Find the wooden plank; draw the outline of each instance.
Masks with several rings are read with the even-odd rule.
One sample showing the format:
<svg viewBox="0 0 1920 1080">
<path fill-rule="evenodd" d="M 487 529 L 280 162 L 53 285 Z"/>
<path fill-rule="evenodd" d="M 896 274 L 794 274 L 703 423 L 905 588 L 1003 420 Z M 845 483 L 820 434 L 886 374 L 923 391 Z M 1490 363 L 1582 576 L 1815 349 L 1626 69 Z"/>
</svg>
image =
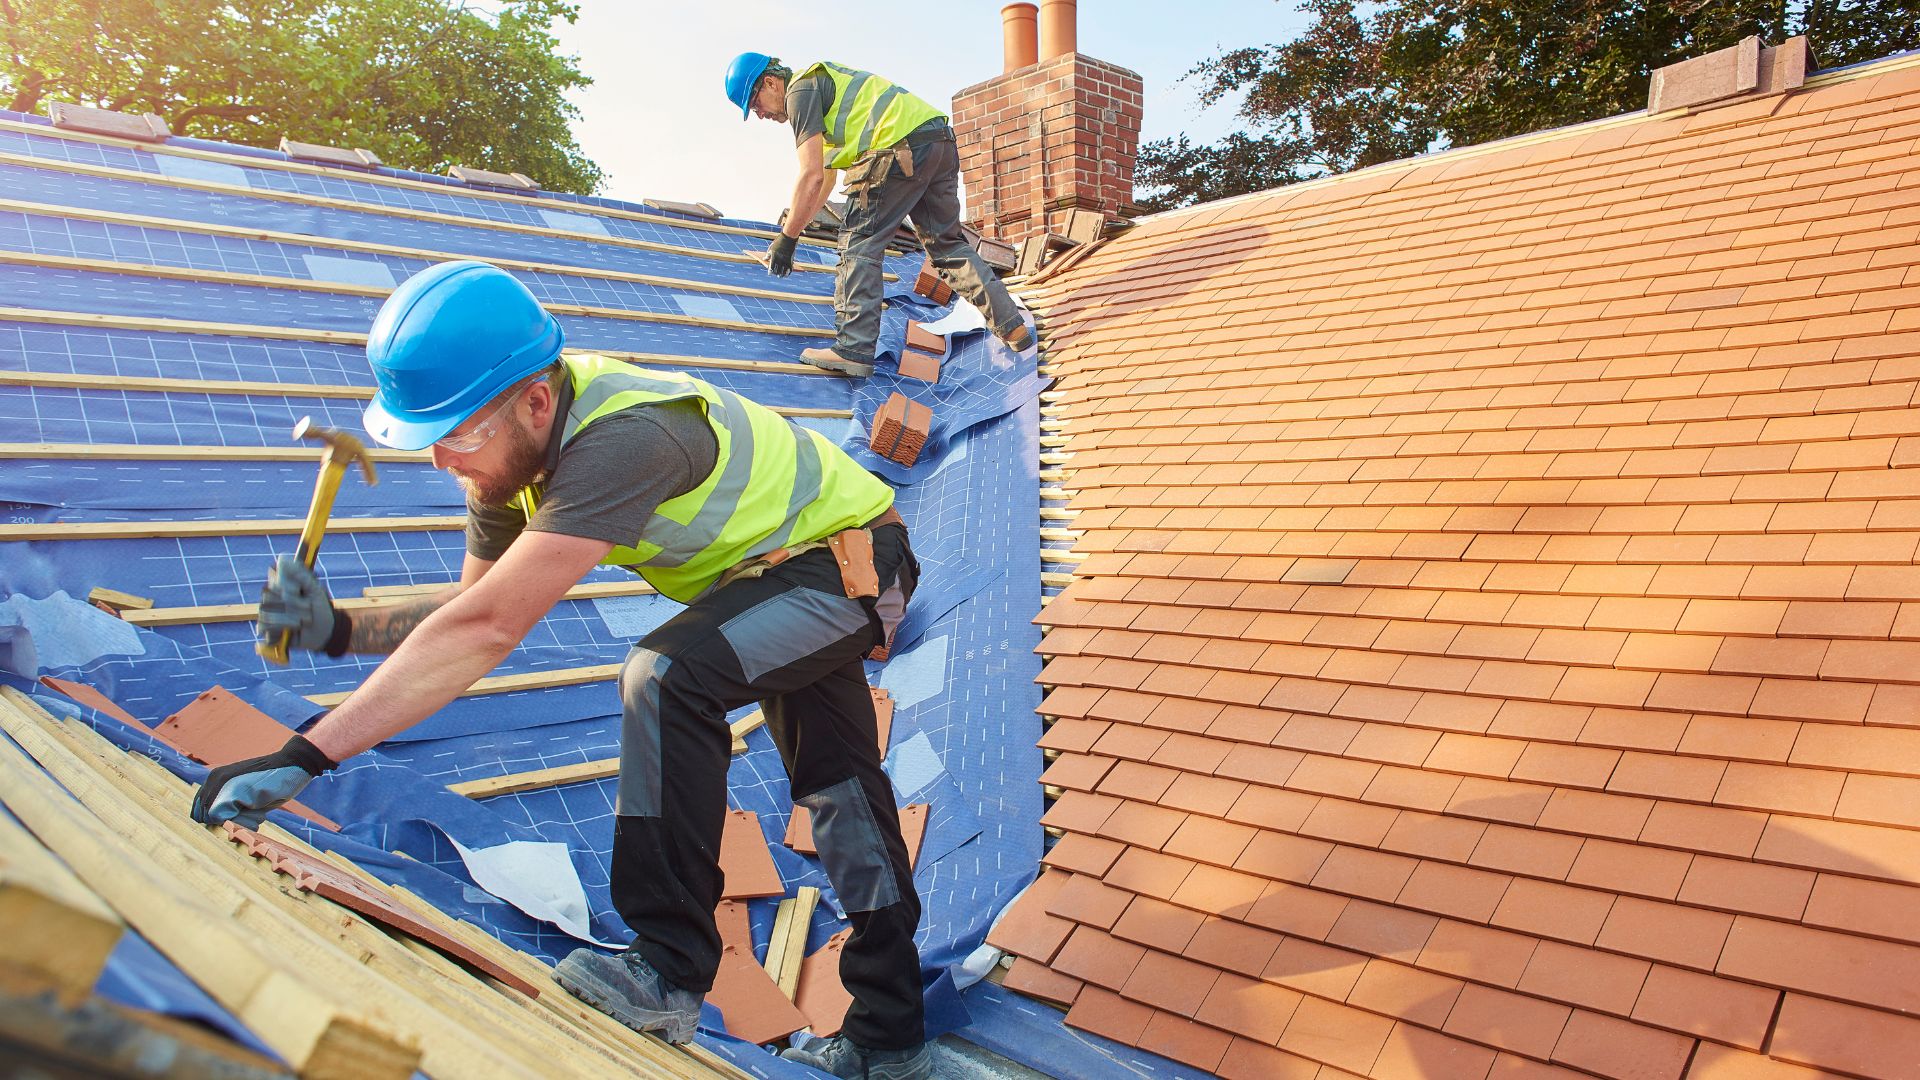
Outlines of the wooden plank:
<svg viewBox="0 0 1920 1080">
<path fill-rule="evenodd" d="M 353 346 L 365 346 L 365 333 L 215 322 L 12 307 L 0 307 L 0 321 L 83 326 L 110 329 L 249 337 L 273 340 L 294 340 Z"/>
<path fill-rule="evenodd" d="M 38 255 L 0 250 L 0 265 L 12 265 L 164 279 L 382 299 L 391 294 L 393 289 L 299 278 L 64 256 Z M 547 302 L 543 306 L 553 314 L 802 337 L 834 337 L 834 327 L 803 327 L 714 318 L 680 313 L 647 311 L 603 306 Z"/>
<path fill-rule="evenodd" d="M 451 784 L 447 789 L 453 793 L 477 799 L 609 778 L 619 774 L 619 758 L 614 757 Z M 745 734 L 764 723 L 764 713 L 757 709 L 730 726 L 735 742 L 743 741 Z M 608 665 L 616 670 L 608 678 L 617 676 L 617 665 Z"/>
<path fill-rule="evenodd" d="M 258 604 L 239 603 L 233 604 L 173 607 L 121 612 L 121 618 L 134 625 L 150 627 L 209 624 L 255 620 L 258 613 Z M 377 606 L 388 601 L 362 598 L 344 597 L 335 600 L 334 604 L 342 610 L 351 612 Z"/>
<path fill-rule="evenodd" d="M 0 459 L 57 459 L 268 461 L 318 462 L 322 450 L 314 446 L 209 446 L 130 444 L 20 443 L 0 443 Z M 383 464 L 430 461 L 430 451 L 405 451 L 370 446 L 366 452 L 370 459 Z"/>
<path fill-rule="evenodd" d="M 619 758 L 609 758 L 447 785 L 447 791 L 473 799 L 480 799 L 609 778 L 619 774 Z"/>
<path fill-rule="evenodd" d="M 153 608 L 155 603 L 153 599 L 102 587 L 95 587 L 87 595 L 87 600 L 92 603 L 109 607 L 119 610 L 144 610 Z"/>
<path fill-rule="evenodd" d="M 0 119 L 0 128 L 43 137 L 54 135 L 68 140 L 134 148 L 149 153 L 219 162 L 253 168 L 321 176 L 337 180 L 344 176 L 359 182 L 427 192 L 443 196 L 453 191 L 471 198 L 512 203 L 523 206 L 531 202 L 544 202 L 571 213 L 661 224 L 697 231 L 736 235 L 749 235 L 772 239 L 774 230 L 710 222 L 689 221 L 678 218 L 537 195 L 510 195 L 473 189 L 451 188 L 446 184 L 369 172 L 342 173 L 337 169 L 291 161 L 210 151 L 173 145 L 160 146 L 91 133 L 52 129 L 47 126 Z"/>
<path fill-rule="evenodd" d="M 563 598 L 575 600 L 644 595 L 657 595 L 657 591 L 645 581 L 637 579 L 633 581 L 594 582 L 573 586 Z M 362 598 L 368 600 L 388 600 L 426 595 L 450 587 L 454 582 L 434 582 L 408 585 L 368 587 L 362 590 Z"/>
<path fill-rule="evenodd" d="M 0 384 L 45 387 L 149 392 L 327 398 L 366 400 L 373 396 L 374 388 L 367 386 L 285 383 L 263 381 L 219 380 L 79 374 L 56 372 L 9 372 L 0 372 Z"/>
<path fill-rule="evenodd" d="M 337 965 L 339 946 L 348 952 L 345 977 L 366 979 L 368 969 L 385 978 L 391 995 L 377 998 L 383 1008 L 420 1022 L 430 1037 L 425 1069 L 437 1078 L 445 1072 L 489 1077 L 501 1069 L 514 1074 L 601 1076 L 608 1067 L 633 1068 L 632 1053 L 617 1054 L 603 1063 L 569 1066 L 586 1048 L 569 1034 L 558 1040 L 545 1012 L 512 992 L 487 987 L 431 949 L 417 954 L 409 942 L 394 939 L 342 908 L 307 900 L 281 887 L 266 866 L 177 813 L 189 794 L 186 785 L 144 757 L 121 753 L 84 727 L 55 725 L 52 732 L 110 777 L 177 838 L 207 852 L 220 866 L 234 868 L 211 882 L 213 889 L 238 886 L 291 920 L 335 944 L 318 962 Z M 268 837 L 319 860 L 319 853 L 269 822 L 262 830 Z M 403 902 L 436 925 L 445 927 L 444 916 L 416 898 L 401 894 Z M 669 1060 L 661 1075 L 684 1077 L 712 1075 Z M 535 983 L 547 978 L 544 967 L 517 973 Z M 373 881 L 355 868 L 362 885 Z M 542 999 L 569 997 L 564 994 L 541 994 Z"/>
<path fill-rule="evenodd" d="M 59 724 L 41 714 L 45 732 L 112 786 L 102 795 L 120 809 L 131 807 L 175 843 L 155 849 L 203 858 L 176 862 L 176 872 L 209 895 L 241 897 L 237 921 L 242 933 L 260 935 L 289 946 L 290 958 L 349 1001 L 378 1003 L 383 1013 L 420 1030 L 425 1054 L 420 1068 L 437 1078 L 513 1076 L 601 1076 L 635 1070 L 671 1077 L 738 1077 L 737 1072 L 690 1061 L 647 1037 L 630 1037 L 623 1042 L 580 1034 L 579 1025 L 559 1021 L 564 1010 L 549 1004 L 570 995 L 549 992 L 531 1001 L 497 983 L 485 984 L 438 953 L 392 937 L 346 909 L 284 889 L 265 865 L 178 813 L 190 793 L 186 784 L 144 757 L 122 753 L 84 726 Z M 264 830 L 271 838 L 319 860 L 310 847 L 269 823 Z M 449 925 L 443 915 L 413 897 L 402 899 L 435 925 Z M 518 974 L 537 984 L 548 976 L 538 965 Z M 520 957 L 493 941 L 497 955 Z M 579 1012 L 593 1011 L 576 1002 Z"/>
<path fill-rule="evenodd" d="M 505 258 L 486 250 L 464 251 L 437 250 L 228 225 L 192 220 L 0 198 L 0 211 L 211 236 L 215 236 L 437 262 L 480 258 L 507 269 L 618 281 L 658 287 L 782 301 L 831 305 L 832 296 L 767 287 L 747 286 L 674 278 L 601 267 Z M 897 280 L 897 275 L 886 274 L 886 280 Z"/>
<path fill-rule="evenodd" d="M 9 816 L 0 815 L 0 926 L 7 926 L 7 945 L 0 952 L 0 968 L 13 977 L 6 981 L 35 990 L 50 990 L 61 1004 L 72 1007 L 89 996 L 125 927 L 121 918 L 44 846 Z"/>
<path fill-rule="evenodd" d="M 600 681 L 609 681 L 617 677 L 622 664 L 605 664 L 481 678 L 462 693 L 462 697 L 524 690 L 560 687 Z M 308 700 L 325 707 L 333 707 L 346 700 L 352 691 L 307 695 Z M 342 606 L 352 601 L 341 601 Z"/>
<path fill-rule="evenodd" d="M 790 1002 L 795 999 L 808 933 L 821 891 L 815 887 L 801 886 L 794 897 L 781 901 L 764 968 Z"/>
<path fill-rule="evenodd" d="M 337 398 L 356 400 L 372 399 L 373 387 L 285 383 L 255 381 L 148 378 L 58 373 L 0 372 L 0 385 L 22 385 L 99 390 L 246 395 L 251 396 Z M 854 414 L 849 409 L 785 406 L 767 406 L 776 413 L 791 418 L 818 418 L 851 419 Z"/>
<path fill-rule="evenodd" d="M 671 1048 L 655 1035 L 636 1033 L 566 993 L 546 993 L 535 1000 L 538 1007 L 551 1013 L 554 1021 L 572 1026 L 581 1036 L 636 1053 L 658 1064 L 665 1075 L 680 1077 L 716 1077 L 722 1080 L 753 1080 L 748 1075 L 697 1044 Z M 512 948 L 467 923 L 452 918 L 404 888 L 383 883 L 349 861 L 330 853 L 324 856 L 361 875 L 371 887 L 386 889 L 402 901 L 408 902 L 452 936 L 462 938 L 495 961 L 516 970 L 525 977 L 550 977 L 547 965 Z M 297 846 L 304 843 L 268 823 L 266 830 L 276 838 Z"/>
<path fill-rule="evenodd" d="M 53 172 L 130 182 L 378 216 L 537 237 L 588 242 L 592 244 L 666 253 L 716 261 L 743 262 L 745 258 L 724 252 L 620 236 L 591 233 L 387 205 L 163 175 L 113 167 L 0 152 L 0 163 L 45 172 Z M 795 269 L 832 273 L 835 267 L 798 262 Z M 449 190 L 443 186 L 438 189 L 443 195 Z"/>
<path fill-rule="evenodd" d="M 777 905 L 775 922 L 771 932 L 763 967 L 767 974 L 777 984 L 783 958 L 789 946 L 791 925 L 798 909 L 793 899 L 784 899 Z"/>
<path fill-rule="evenodd" d="M 224 521 L 66 522 L 0 525 L 0 542 L 21 541 L 218 537 L 299 534 L 304 526 L 303 518 Z M 334 517 L 329 520 L 328 533 L 370 532 L 445 531 L 464 528 L 464 514 L 422 517 Z"/>
<path fill-rule="evenodd" d="M 357 875 L 345 871 L 337 864 L 230 822 L 222 830 L 232 840 L 268 862 L 302 891 L 312 892 L 405 935 L 510 986 L 531 998 L 540 996 L 545 980 L 530 981 L 448 934 L 410 905 L 384 891 L 367 888 Z"/>
<path fill-rule="evenodd" d="M 0 321 L 79 326 L 147 332 L 196 334 L 314 342 L 364 347 L 365 333 L 133 316 L 0 306 Z M 785 362 L 735 359 L 601 349 L 593 354 L 632 363 L 843 379 L 844 376 L 795 361 Z M 569 350 L 579 354 L 590 350 Z"/>
<path fill-rule="evenodd" d="M 22 749 L 0 739 L 0 801 L 67 862 L 73 872 L 193 980 L 299 1072 L 325 1075 L 405 1078 L 421 1063 L 418 1048 L 406 1039 L 331 1000 L 321 987 L 282 967 L 284 953 L 274 942 L 252 933 L 236 933 L 230 916 L 239 910 L 177 878 L 159 862 L 150 830 L 112 801 L 109 784 L 72 762 L 20 707 L 21 695 L 2 687 L 7 700 L 0 704 L 0 724 Z M 27 752 L 53 775 L 41 772 L 27 757 Z"/>
</svg>

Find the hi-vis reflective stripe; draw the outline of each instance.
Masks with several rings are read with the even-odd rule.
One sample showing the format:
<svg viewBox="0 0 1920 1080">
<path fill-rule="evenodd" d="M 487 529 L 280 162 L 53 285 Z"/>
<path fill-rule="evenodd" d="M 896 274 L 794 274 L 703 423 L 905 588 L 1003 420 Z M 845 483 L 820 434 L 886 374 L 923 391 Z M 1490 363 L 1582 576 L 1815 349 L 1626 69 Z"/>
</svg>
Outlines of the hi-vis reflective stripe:
<svg viewBox="0 0 1920 1080">
<path fill-rule="evenodd" d="M 680 567 L 710 545 L 734 514 L 750 480 L 754 459 L 755 432 L 738 395 L 720 387 L 712 388 L 718 401 L 705 403 L 709 421 L 724 429 L 728 437 L 723 472 L 697 512 L 684 525 L 656 513 L 644 538 L 661 549 L 647 561 L 650 566 Z M 576 398 L 569 416 L 579 417 L 565 436 L 571 438 L 615 396 L 634 391 L 655 395 L 661 400 L 703 399 L 697 388 L 684 378 L 664 377 L 639 369 L 603 373 L 587 384 Z"/>
<path fill-rule="evenodd" d="M 873 77 L 870 73 L 847 68 L 827 62 L 825 66 L 850 78 L 850 82 L 836 96 L 833 108 L 835 115 L 829 141 L 836 147 L 846 147 L 845 129 L 850 115 L 866 82 Z"/>
<path fill-rule="evenodd" d="M 824 118 L 825 162 L 828 168 L 845 169 L 877 147 L 883 149 L 893 146 L 922 125 L 946 114 L 881 76 L 826 60 L 806 68 L 799 77 L 806 78 L 822 73 L 834 83 L 834 98 Z"/>
<path fill-rule="evenodd" d="M 602 563 L 635 568 L 664 596 L 690 603 L 731 566 L 776 548 L 812 541 L 872 520 L 892 504 L 892 489 L 839 450 L 826 437 L 730 391 L 682 374 L 640 368 L 594 354 L 571 354 L 564 359 L 575 393 L 562 440 L 570 441 L 599 420 L 631 408 L 671 402 L 698 402 L 716 441 L 716 466 L 696 487 L 661 504 L 630 543 L 613 547 Z M 541 492 L 529 487 L 516 501 L 529 518 L 536 512 Z"/>
<path fill-rule="evenodd" d="M 646 532 L 645 539 L 660 546 L 660 551 L 648 561 L 651 566 L 679 567 L 701 553 L 720 535 L 737 510 L 751 480 L 755 457 L 755 433 L 738 396 L 730 391 L 716 387 L 719 406 L 709 405 L 708 413 L 710 420 L 725 428 L 729 436 L 725 464 L 718 480 L 697 512 L 683 525 L 656 513 Z"/>
<path fill-rule="evenodd" d="M 855 156 L 864 156 L 873 146 L 875 129 L 893 102 L 905 92 L 896 84 L 885 90 L 875 102 L 869 112 L 867 122 L 855 147 Z"/>
</svg>

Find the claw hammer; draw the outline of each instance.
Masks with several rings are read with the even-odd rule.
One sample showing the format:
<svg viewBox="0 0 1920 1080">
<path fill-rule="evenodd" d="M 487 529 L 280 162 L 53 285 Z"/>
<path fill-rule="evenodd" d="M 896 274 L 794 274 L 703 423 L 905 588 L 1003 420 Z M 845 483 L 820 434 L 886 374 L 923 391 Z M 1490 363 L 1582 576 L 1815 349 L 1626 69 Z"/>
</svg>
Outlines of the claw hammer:
<svg viewBox="0 0 1920 1080">
<path fill-rule="evenodd" d="M 374 464 L 361 441 L 343 431 L 315 426 L 310 416 L 300 419 L 293 428 L 292 437 L 296 440 L 306 439 L 322 442 L 325 446 L 311 504 L 298 543 L 296 555 L 309 569 L 314 566 L 333 502 L 348 466 L 358 460 L 370 485 L 377 485 L 378 481 Z M 271 662 L 283 665 L 288 663 L 291 632 L 282 632 L 274 641 L 257 643 L 256 652 Z"/>
</svg>

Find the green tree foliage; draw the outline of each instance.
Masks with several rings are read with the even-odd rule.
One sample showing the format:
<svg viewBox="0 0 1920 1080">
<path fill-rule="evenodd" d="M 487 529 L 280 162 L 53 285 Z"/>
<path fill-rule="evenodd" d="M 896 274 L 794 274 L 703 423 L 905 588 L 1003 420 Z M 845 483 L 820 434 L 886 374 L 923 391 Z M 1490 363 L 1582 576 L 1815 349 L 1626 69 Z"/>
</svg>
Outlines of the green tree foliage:
<svg viewBox="0 0 1920 1080">
<path fill-rule="evenodd" d="M 1238 113 L 1246 128 L 1212 144 L 1195 144 L 1184 135 L 1144 145 L 1136 169 L 1142 205 L 1162 209 L 1280 186 L 1434 150 L 1469 145 L 1644 108 L 1652 69 L 1732 45 L 1749 34 L 1774 43 L 1803 32 L 1809 36 L 1818 67 L 1838 67 L 1920 46 L 1920 0 L 1378 0 L 1304 0 L 1300 7 L 1313 21 L 1301 36 L 1287 43 L 1226 50 L 1190 70 L 1206 107 L 1244 92 Z"/>
<path fill-rule="evenodd" d="M 578 110 L 565 100 L 566 91 L 589 83 L 547 28 L 557 19 L 574 20 L 578 6 L 565 0 L 502 0 L 490 15 L 455 0 L 0 0 L 0 102 L 15 111 L 38 112 L 51 100 L 161 115 L 176 134 L 273 147 L 283 135 L 299 141 L 369 148 L 390 165 L 440 173 L 453 164 L 526 173 L 550 189 L 590 194 L 602 184 L 602 172 L 578 148 L 568 127 Z"/>
</svg>

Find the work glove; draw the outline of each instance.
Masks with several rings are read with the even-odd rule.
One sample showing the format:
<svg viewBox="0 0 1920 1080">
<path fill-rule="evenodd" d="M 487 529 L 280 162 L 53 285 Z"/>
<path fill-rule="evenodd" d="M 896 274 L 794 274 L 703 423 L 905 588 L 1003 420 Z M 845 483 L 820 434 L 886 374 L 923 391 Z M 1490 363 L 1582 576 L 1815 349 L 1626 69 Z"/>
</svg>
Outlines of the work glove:
<svg viewBox="0 0 1920 1080">
<path fill-rule="evenodd" d="M 213 768 L 197 793 L 190 811 L 194 821 L 211 826 L 231 820 L 248 828 L 258 828 L 268 812 L 295 798 L 314 778 L 338 766 L 297 732 L 277 752 Z"/>
<path fill-rule="evenodd" d="M 309 567 L 293 555 L 285 555 L 275 566 L 262 593 L 257 624 L 260 640 L 274 642 L 282 632 L 291 632 L 290 644 L 301 649 L 323 652 L 336 657 L 343 654 L 351 628 L 351 620 L 332 604 L 328 591 Z"/>
<path fill-rule="evenodd" d="M 767 262 L 770 273 L 777 277 L 786 277 L 792 272 L 794 255 L 797 245 L 797 239 L 782 233 L 770 244 L 767 254 Z"/>
</svg>

